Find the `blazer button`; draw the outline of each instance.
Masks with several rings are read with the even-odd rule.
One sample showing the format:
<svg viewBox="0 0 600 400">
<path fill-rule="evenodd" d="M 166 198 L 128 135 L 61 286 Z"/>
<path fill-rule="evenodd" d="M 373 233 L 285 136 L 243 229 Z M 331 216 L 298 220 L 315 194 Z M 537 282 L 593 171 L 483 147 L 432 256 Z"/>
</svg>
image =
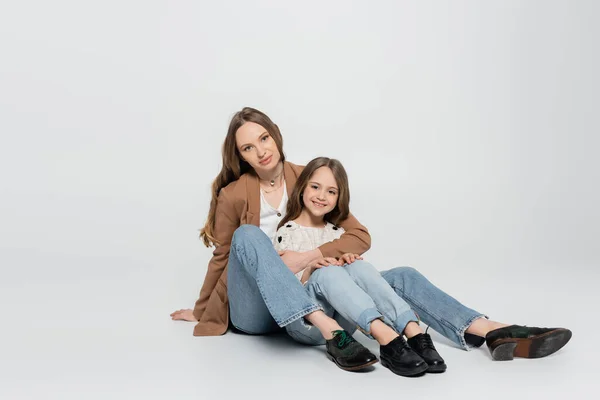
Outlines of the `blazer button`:
<svg viewBox="0 0 600 400">
<path fill-rule="evenodd" d="M 282 214 L 279 212 L 277 214 L 278 217 L 281 217 Z"/>
</svg>

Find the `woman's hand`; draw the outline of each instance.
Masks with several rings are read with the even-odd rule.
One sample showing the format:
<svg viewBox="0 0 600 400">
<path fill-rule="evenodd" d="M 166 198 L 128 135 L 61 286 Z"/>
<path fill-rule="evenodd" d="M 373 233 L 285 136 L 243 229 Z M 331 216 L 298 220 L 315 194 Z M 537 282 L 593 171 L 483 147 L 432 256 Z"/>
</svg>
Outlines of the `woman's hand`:
<svg viewBox="0 0 600 400">
<path fill-rule="evenodd" d="M 180 309 L 170 314 L 172 320 L 182 320 L 192 322 L 197 322 L 197 321 L 193 314 L 193 310 L 191 309 Z"/>
<path fill-rule="evenodd" d="M 305 252 L 298 252 L 286 250 L 280 251 L 278 253 L 282 260 L 291 271 L 295 274 L 301 271 L 309 266 L 314 260 L 322 258 L 321 252 L 317 249 Z"/>
<path fill-rule="evenodd" d="M 344 253 L 340 258 L 341 265 L 346 264 L 350 264 L 357 260 L 363 260 L 363 259 L 359 254 L 349 253 Z"/>
</svg>

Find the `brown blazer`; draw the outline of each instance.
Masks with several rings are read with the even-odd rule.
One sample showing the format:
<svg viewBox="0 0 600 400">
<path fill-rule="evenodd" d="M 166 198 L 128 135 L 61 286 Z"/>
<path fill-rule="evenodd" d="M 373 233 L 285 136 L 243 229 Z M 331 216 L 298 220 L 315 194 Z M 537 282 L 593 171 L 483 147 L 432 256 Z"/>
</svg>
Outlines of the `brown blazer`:
<svg viewBox="0 0 600 400">
<path fill-rule="evenodd" d="M 194 308 L 193 313 L 198 322 L 194 329 L 194 336 L 213 336 L 225 334 L 228 328 L 229 316 L 227 289 L 227 267 L 231 241 L 235 230 L 243 224 L 251 224 L 260 227 L 260 194 L 259 181 L 256 175 L 250 173 L 246 173 L 220 191 L 216 210 L 214 234 L 216 238 L 221 244 L 215 248 L 212 258 L 209 263 L 205 279 Z M 346 232 L 338 239 L 318 247 L 324 257 L 338 257 L 345 253 L 353 253 L 362 254 L 370 248 L 371 239 L 367 229 L 363 226 L 351 214 L 341 225 Z M 288 196 L 290 196 L 299 175 L 304 167 L 284 162 L 284 172 Z"/>
</svg>

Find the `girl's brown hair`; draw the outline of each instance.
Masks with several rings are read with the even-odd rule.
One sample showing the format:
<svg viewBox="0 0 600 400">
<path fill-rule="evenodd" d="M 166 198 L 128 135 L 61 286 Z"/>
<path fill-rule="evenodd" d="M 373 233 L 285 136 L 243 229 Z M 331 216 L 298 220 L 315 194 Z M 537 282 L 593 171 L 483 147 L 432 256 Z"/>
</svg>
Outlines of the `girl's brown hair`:
<svg viewBox="0 0 600 400">
<path fill-rule="evenodd" d="M 240 176 L 247 172 L 254 173 L 253 168 L 246 162 L 242 160 L 236 145 L 236 133 L 239 128 L 247 122 L 252 122 L 261 125 L 269 134 L 275 142 L 281 157 L 281 162 L 285 161 L 285 156 L 283 150 L 283 140 L 278 127 L 267 115 L 260 111 L 249 107 L 245 107 L 234 115 L 230 123 L 226 137 L 222 147 L 222 159 L 223 165 L 221 171 L 212 183 L 212 196 L 208 216 L 205 225 L 200 232 L 200 237 L 205 245 L 208 247 L 221 245 L 215 237 L 215 219 L 218 195 L 221 189 L 225 187 L 230 183 L 240 178 Z"/>
<path fill-rule="evenodd" d="M 286 223 L 299 217 L 304 206 L 302 195 L 309 182 L 310 178 L 317 169 L 323 167 L 328 167 L 332 172 L 338 186 L 338 199 L 335 208 L 324 216 L 324 220 L 337 226 L 347 218 L 349 214 L 349 205 L 350 199 L 349 186 L 347 174 L 341 162 L 335 159 L 331 159 L 326 157 L 319 157 L 310 161 L 303 170 L 297 181 L 292 194 L 287 203 L 286 215 L 278 225 L 278 229 Z"/>
</svg>

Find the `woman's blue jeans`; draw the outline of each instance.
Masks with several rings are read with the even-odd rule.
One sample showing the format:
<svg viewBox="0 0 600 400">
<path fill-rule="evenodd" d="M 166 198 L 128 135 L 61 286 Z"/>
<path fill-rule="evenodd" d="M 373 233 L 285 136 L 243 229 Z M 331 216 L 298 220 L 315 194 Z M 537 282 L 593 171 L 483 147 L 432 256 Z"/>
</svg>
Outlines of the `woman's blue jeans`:
<svg viewBox="0 0 600 400">
<path fill-rule="evenodd" d="M 242 225 L 234 233 L 230 249 L 227 280 L 230 316 L 232 326 L 246 333 L 259 334 L 271 333 L 312 312 L 322 309 L 309 295 L 298 279 L 284 263 L 267 236 L 257 227 L 253 225 Z"/>
</svg>

